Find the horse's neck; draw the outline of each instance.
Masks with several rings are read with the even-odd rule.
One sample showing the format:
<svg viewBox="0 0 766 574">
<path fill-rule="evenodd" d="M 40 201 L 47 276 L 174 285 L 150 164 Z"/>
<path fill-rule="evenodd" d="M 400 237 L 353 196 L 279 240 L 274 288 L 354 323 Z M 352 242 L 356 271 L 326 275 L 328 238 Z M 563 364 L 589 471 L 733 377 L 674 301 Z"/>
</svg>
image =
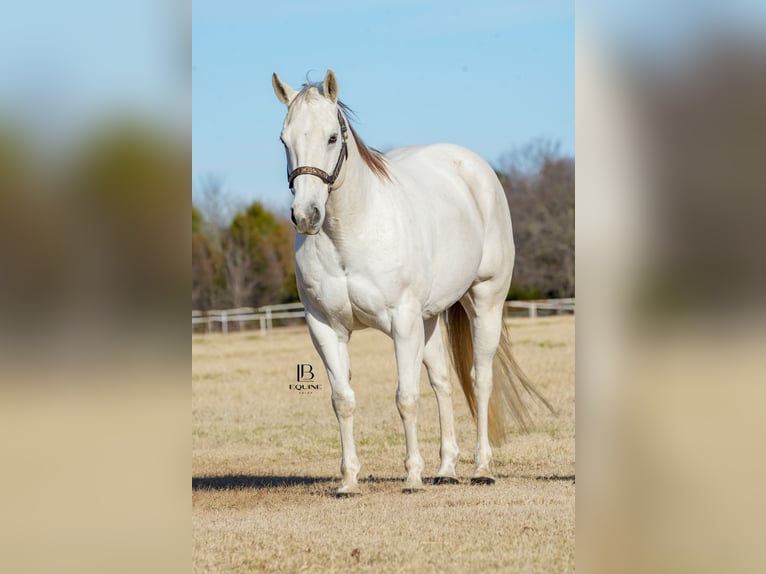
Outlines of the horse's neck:
<svg viewBox="0 0 766 574">
<path fill-rule="evenodd" d="M 338 187 L 332 191 L 327 204 L 326 223 L 323 230 L 334 243 L 346 240 L 355 236 L 365 224 L 365 219 L 370 215 L 371 195 L 375 193 L 380 185 L 378 178 L 371 172 L 362 159 L 352 135 L 348 142 L 348 157 Z"/>
</svg>

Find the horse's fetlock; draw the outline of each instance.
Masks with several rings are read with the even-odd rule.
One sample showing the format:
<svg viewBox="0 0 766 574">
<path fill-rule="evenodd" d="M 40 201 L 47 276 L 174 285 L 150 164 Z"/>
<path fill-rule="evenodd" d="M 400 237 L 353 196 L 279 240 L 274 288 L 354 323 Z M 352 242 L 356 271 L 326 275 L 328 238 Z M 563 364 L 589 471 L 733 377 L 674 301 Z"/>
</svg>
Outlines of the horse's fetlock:
<svg viewBox="0 0 766 574">
<path fill-rule="evenodd" d="M 420 454 L 409 456 L 405 461 L 405 469 L 408 473 L 415 472 L 419 473 L 423 471 L 424 465 L 424 460 Z"/>
<path fill-rule="evenodd" d="M 459 448 L 455 445 L 445 445 L 440 448 L 440 460 L 456 460 L 459 455 Z"/>
</svg>

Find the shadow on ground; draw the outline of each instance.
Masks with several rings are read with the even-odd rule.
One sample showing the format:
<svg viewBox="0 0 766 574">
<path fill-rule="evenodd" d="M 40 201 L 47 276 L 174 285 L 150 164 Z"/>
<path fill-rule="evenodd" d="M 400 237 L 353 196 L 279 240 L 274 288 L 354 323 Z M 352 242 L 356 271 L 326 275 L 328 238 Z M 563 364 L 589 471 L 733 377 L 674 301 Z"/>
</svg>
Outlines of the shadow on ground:
<svg viewBox="0 0 766 574">
<path fill-rule="evenodd" d="M 203 490 L 254 489 L 269 489 L 277 487 L 305 486 L 335 482 L 336 478 L 332 477 L 302 476 L 294 476 L 225 475 L 221 476 L 192 477 L 192 490 Z"/>
<path fill-rule="evenodd" d="M 575 484 L 575 475 L 550 475 L 548 476 L 536 476 L 534 480 L 547 481 L 570 481 Z"/>
<path fill-rule="evenodd" d="M 283 476 L 267 475 L 263 476 L 240 474 L 232 475 L 197 477 L 192 478 L 192 491 L 208 491 L 238 489 L 271 489 L 281 487 L 292 487 L 339 483 L 340 477 L 318 476 Z M 381 483 L 402 482 L 402 477 L 376 477 L 370 476 L 358 479 L 360 483 L 377 484 Z M 568 481 L 575 482 L 575 475 L 562 476 L 553 475 L 548 476 L 524 477 L 544 481 Z M 506 479 L 514 477 L 503 475 L 497 475 L 497 479 Z M 429 477 L 424 477 L 424 482 L 430 484 L 433 479 Z"/>
<path fill-rule="evenodd" d="M 340 484 L 340 477 L 305 476 L 241 475 L 223 475 L 220 476 L 192 477 L 192 491 L 228 490 L 233 489 L 270 489 L 280 487 L 308 486 L 318 484 Z M 368 477 L 358 479 L 360 483 L 376 483 L 401 482 L 403 478 L 379 477 L 368 476 Z"/>
</svg>

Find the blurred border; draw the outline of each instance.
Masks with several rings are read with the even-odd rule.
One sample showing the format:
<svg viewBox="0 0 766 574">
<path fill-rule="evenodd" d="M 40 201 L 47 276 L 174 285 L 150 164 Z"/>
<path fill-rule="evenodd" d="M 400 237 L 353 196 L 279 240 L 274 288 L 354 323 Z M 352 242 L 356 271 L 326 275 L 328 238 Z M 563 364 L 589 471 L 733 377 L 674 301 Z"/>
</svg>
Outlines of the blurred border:
<svg viewBox="0 0 766 574">
<path fill-rule="evenodd" d="M 188 572 L 190 531 L 188 337 L 188 290 L 190 282 L 189 228 L 191 179 L 190 5 L 182 2 L 29 2 L 7 7 L 0 24 L 0 290 L 0 488 L 1 572 Z"/>
<path fill-rule="evenodd" d="M 0 358 L 0 454 L 3 459 L 0 571 L 188 571 L 190 530 L 188 340 L 189 235 L 190 157 L 189 5 L 175 2 L 91 3 L 76 0 L 65 4 L 29 2 L 8 9 L 0 29 L 0 248 Z M 612 4 L 593 2 L 578 5 L 577 66 L 578 486 L 578 568 L 588 572 L 764 571 L 760 524 L 766 510 L 760 490 L 766 476 L 761 452 L 765 328 L 764 211 L 764 9 L 757 3 Z"/>
<path fill-rule="evenodd" d="M 577 62 L 577 221 L 578 358 L 577 377 L 578 516 L 577 537 L 578 569 L 588 572 L 761 572 L 766 564 L 766 551 L 759 540 L 765 507 L 760 491 L 766 475 L 761 450 L 766 338 L 766 260 L 761 252 L 766 239 L 763 217 L 766 205 L 766 98 L 764 9 L 754 4 L 712 2 L 632 5 L 589 2 L 578 5 Z"/>
</svg>

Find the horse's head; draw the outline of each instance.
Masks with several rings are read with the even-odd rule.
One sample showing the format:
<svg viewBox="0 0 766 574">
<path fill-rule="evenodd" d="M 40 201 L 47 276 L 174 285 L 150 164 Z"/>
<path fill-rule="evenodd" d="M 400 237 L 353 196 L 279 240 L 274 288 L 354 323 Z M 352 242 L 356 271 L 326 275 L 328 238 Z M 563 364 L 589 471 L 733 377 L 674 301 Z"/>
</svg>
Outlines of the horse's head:
<svg viewBox="0 0 766 574">
<path fill-rule="evenodd" d="M 299 92 L 280 80 L 275 73 L 272 78 L 273 87 L 278 99 L 289 107 L 280 137 L 286 149 L 289 185 L 294 196 L 291 208 L 292 219 L 299 233 L 312 235 L 318 233 L 324 222 L 328 198 L 346 156 L 346 124 L 337 104 L 338 87 L 334 72 L 328 70 L 320 91 L 317 86 L 311 85 Z"/>
</svg>

